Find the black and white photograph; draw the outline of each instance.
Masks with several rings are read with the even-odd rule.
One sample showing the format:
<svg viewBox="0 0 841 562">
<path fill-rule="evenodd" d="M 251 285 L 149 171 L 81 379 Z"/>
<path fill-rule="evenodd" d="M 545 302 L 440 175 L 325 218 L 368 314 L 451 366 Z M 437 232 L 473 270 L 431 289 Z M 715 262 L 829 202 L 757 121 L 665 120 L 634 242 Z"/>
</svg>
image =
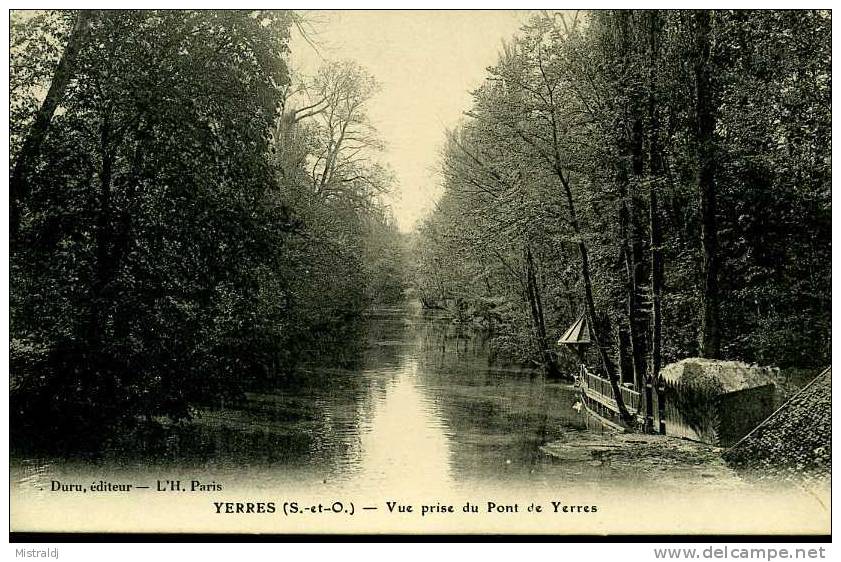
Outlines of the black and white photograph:
<svg viewBox="0 0 841 562">
<path fill-rule="evenodd" d="M 14 542 L 49 537 L 140 535 L 294 536 L 539 537 L 776 537 L 831 537 L 831 214 L 831 11 L 827 9 L 642 9 L 342 10 L 283 9 L 35 9 L 22 5 L 8 11 L 8 373 L 10 534 Z"/>
</svg>

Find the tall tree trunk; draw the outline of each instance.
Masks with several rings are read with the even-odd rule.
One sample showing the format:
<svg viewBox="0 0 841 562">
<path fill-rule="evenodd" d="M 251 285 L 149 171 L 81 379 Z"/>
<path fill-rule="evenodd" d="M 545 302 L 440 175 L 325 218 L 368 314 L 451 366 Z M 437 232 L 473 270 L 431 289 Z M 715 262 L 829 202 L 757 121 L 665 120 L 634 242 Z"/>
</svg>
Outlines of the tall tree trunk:
<svg viewBox="0 0 841 562">
<path fill-rule="evenodd" d="M 635 211 L 634 190 L 629 178 L 629 171 L 639 182 L 644 174 L 644 157 L 645 131 L 639 92 L 631 87 L 623 91 L 627 107 L 618 114 L 616 126 L 618 158 L 616 168 L 616 181 L 620 197 L 619 220 L 620 232 L 625 271 L 626 314 L 634 375 L 634 385 L 638 390 L 643 388 L 647 370 L 647 314 L 643 309 L 641 286 L 647 278 L 641 228 Z M 629 68 L 637 63 L 630 58 L 636 47 L 632 29 L 637 26 L 635 15 L 629 11 L 616 11 L 615 15 L 618 59 L 622 68 Z"/>
<path fill-rule="evenodd" d="M 604 340 L 598 332 L 590 273 L 588 251 L 583 239 L 572 196 L 569 177 L 565 175 L 562 163 L 558 129 L 553 113 L 551 117 L 552 130 L 553 170 L 558 177 L 563 187 L 566 197 L 569 210 L 570 220 L 574 234 L 577 238 L 585 296 L 585 304 L 591 327 L 591 335 L 599 354 L 605 374 L 608 376 L 621 419 L 627 424 L 633 426 L 636 422 L 635 418 L 629 412 L 624 402 L 619 385 L 619 377 L 612 365 L 606 349 L 602 344 Z M 554 107 L 554 90 L 547 85 L 549 103 Z"/>
<path fill-rule="evenodd" d="M 700 204 L 701 222 L 701 239 L 703 255 L 703 282 L 702 305 L 703 311 L 700 335 L 700 356 L 715 359 L 720 358 L 719 301 L 718 271 L 719 265 L 717 230 L 717 198 L 715 178 L 715 119 L 710 55 L 711 43 L 710 37 L 711 11 L 701 10 L 694 13 L 695 33 L 695 53 L 694 68 L 696 93 L 697 143 L 697 157 L 698 163 L 697 180 Z"/>
<path fill-rule="evenodd" d="M 620 326 L 617 330 L 617 344 L 619 364 L 620 379 L 622 383 L 636 384 L 632 358 L 630 330 L 625 326 Z"/>
<path fill-rule="evenodd" d="M 527 296 L 529 303 L 537 340 L 544 367 L 548 376 L 552 378 L 560 378 L 561 374 L 556 361 L 555 357 L 549 348 L 549 342 L 547 336 L 543 312 L 542 301 L 537 280 L 534 261 L 530 245 L 527 244 L 525 253 L 527 270 L 527 277 L 526 281 L 527 291 Z"/>
<path fill-rule="evenodd" d="M 641 160 L 641 156 L 635 154 L 637 150 L 628 150 L 629 146 L 627 139 L 620 142 L 620 160 L 617 166 L 617 183 L 620 199 L 619 217 L 622 252 L 625 269 L 626 312 L 635 386 L 639 389 L 643 386 L 646 375 L 646 319 L 643 314 L 639 297 L 641 280 L 644 276 L 642 272 L 643 251 L 641 247 L 640 238 L 634 223 L 634 214 L 633 195 L 630 193 L 626 159 Z"/>
<path fill-rule="evenodd" d="M 47 135 L 51 121 L 76 70 L 78 54 L 86 39 L 93 12 L 89 10 L 80 10 L 77 16 L 70 34 L 67 44 L 56 68 L 48 91 L 36 114 L 15 162 L 9 184 L 10 202 L 10 238 L 13 246 L 18 239 L 21 219 L 21 206 L 29 193 L 29 177 L 39 157 L 42 145 Z"/>
<path fill-rule="evenodd" d="M 656 379 L 658 391 L 658 415 L 660 422 L 660 432 L 665 434 L 665 423 L 664 418 L 665 406 L 662 379 L 660 375 L 661 363 L 662 322 L 661 301 L 663 278 L 662 236 L 659 215 L 657 187 L 656 180 L 651 182 L 650 193 L 651 256 L 652 268 L 652 361 L 651 374 L 647 377 L 645 390 L 646 398 L 646 423 L 648 431 L 653 429 L 652 385 Z"/>
<path fill-rule="evenodd" d="M 659 143 L 659 131 L 660 125 L 657 111 L 656 82 L 659 41 L 659 23 L 657 11 L 650 11 L 649 16 L 649 69 L 648 84 L 649 150 L 650 179 L 649 186 L 649 218 L 652 295 L 652 331 L 651 352 L 652 362 L 650 375 L 646 379 L 645 393 L 646 407 L 646 431 L 653 432 L 653 385 L 656 380 L 658 392 L 658 413 L 660 433 L 665 434 L 665 395 L 660 371 L 661 366 L 662 318 L 661 301 L 664 273 L 662 249 L 662 232 L 659 214 L 658 188 L 663 169 L 661 149 Z"/>
<path fill-rule="evenodd" d="M 621 419 L 629 425 L 633 425 L 636 421 L 627 409 L 622 396 L 619 384 L 619 378 L 613 366 L 606 349 L 601 343 L 605 340 L 600 333 L 596 323 L 597 318 L 595 310 L 590 273 L 588 251 L 583 239 L 572 196 L 569 180 L 564 174 L 562 169 L 556 165 L 556 173 L 561 181 L 566 197 L 573 231 L 577 239 L 581 263 L 581 271 L 584 288 L 585 304 L 591 327 L 591 335 L 600 357 L 603 369 L 610 382 L 611 386 Z"/>
</svg>

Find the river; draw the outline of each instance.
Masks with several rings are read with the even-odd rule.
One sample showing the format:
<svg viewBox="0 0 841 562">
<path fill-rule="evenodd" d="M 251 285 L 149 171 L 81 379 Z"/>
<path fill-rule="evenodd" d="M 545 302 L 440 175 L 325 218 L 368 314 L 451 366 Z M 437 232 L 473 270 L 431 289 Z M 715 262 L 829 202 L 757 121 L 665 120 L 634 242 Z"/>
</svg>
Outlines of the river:
<svg viewBox="0 0 841 562">
<path fill-rule="evenodd" d="M 389 497 L 449 498 L 491 493 L 543 499 L 564 494 L 585 505 L 604 503 L 606 490 L 620 491 L 638 503 L 669 496 L 682 497 L 688 489 L 725 501 L 735 490 L 743 494 L 751 487 L 721 462 L 717 449 L 676 439 L 649 449 L 643 436 L 620 436 L 604 431 L 576 408 L 576 391 L 569 383 L 547 380 L 541 370 L 493 361 L 483 336 L 453 323 L 446 314 L 409 304 L 369 312 L 355 352 L 317 357 L 275 390 L 248 394 L 244 401 L 200 414 L 189 423 L 144 441 L 124 441 L 97 458 L 55 459 L 26 456 L 12 459 L 13 505 L 53 501 L 52 481 L 90 483 L 101 479 L 154 486 L 160 481 L 180 479 L 220 485 L 230 497 L 263 496 L 292 492 L 309 497 L 357 497 L 374 502 Z M 170 514 L 187 508 L 182 505 L 159 504 Z M 613 524 L 623 526 L 624 518 L 618 511 Z"/>
<path fill-rule="evenodd" d="M 111 470 L 157 468 L 173 471 L 215 471 L 233 475 L 248 471 L 257 482 L 337 483 L 363 493 L 398 487 L 408 480 L 423 488 L 440 490 L 469 489 L 479 486 L 551 486 L 558 482 L 605 485 L 613 481 L 642 480 L 645 475 L 617 462 L 607 463 L 592 452 L 608 444 L 600 425 L 576 408 L 576 391 L 569 383 L 547 380 L 542 370 L 493 361 L 483 335 L 454 323 L 445 312 L 423 310 L 412 301 L 404 306 L 374 309 L 367 315 L 359 344 L 342 353 L 331 352 L 315 358 L 275 390 L 248 394 L 244 401 L 200 413 L 192 422 L 155 439 L 122 441 L 102 457 L 60 463 L 63 470 L 91 465 Z M 550 455 L 543 446 L 558 442 L 584 445 L 588 447 L 553 447 Z M 43 469 L 43 458 L 28 461 Z M 59 462 L 46 462 L 57 469 Z"/>
</svg>

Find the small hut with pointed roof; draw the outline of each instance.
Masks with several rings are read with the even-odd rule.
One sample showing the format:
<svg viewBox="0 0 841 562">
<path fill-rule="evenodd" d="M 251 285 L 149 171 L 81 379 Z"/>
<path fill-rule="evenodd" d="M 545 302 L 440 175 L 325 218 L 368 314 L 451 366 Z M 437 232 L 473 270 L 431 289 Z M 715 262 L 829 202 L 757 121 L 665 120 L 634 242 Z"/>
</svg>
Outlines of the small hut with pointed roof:
<svg viewBox="0 0 841 562">
<path fill-rule="evenodd" d="M 558 345 L 577 346 L 586 346 L 592 343 L 590 332 L 589 323 L 586 314 L 582 314 L 561 337 L 558 341 Z M 579 347 L 574 347 L 574 349 L 579 349 Z"/>
<path fill-rule="evenodd" d="M 558 341 L 558 345 L 566 346 L 574 351 L 583 365 L 584 362 L 584 355 L 587 349 L 592 342 L 589 323 L 586 314 L 581 314 L 578 318 L 562 336 Z"/>
</svg>

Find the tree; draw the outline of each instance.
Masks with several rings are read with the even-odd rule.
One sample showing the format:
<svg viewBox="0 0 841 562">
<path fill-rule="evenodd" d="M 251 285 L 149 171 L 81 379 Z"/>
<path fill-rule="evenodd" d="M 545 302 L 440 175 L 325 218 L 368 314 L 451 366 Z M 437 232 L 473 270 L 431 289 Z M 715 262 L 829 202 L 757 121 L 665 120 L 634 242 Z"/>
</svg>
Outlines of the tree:
<svg viewBox="0 0 841 562">
<path fill-rule="evenodd" d="M 265 370 L 268 355 L 284 342 L 276 337 L 286 322 L 270 315 L 283 309 L 266 300 L 266 289 L 283 283 L 273 254 L 288 232 L 287 211 L 275 202 L 268 140 L 280 100 L 278 87 L 288 79 L 283 56 L 289 20 L 283 12 L 98 11 L 88 21 L 87 37 L 76 53 L 74 80 L 67 83 L 35 161 L 28 165 L 27 221 L 21 221 L 20 243 L 12 257 L 12 366 L 16 402 L 26 421 L 54 424 L 45 436 L 135 420 L 136 415 L 186 417 L 195 404 L 235 395 Z M 80 420 L 71 428 L 64 420 Z"/>
<path fill-rule="evenodd" d="M 654 386 L 661 390 L 660 365 L 697 354 L 781 365 L 820 365 L 828 361 L 829 231 L 830 16 L 827 12 L 697 11 L 602 11 L 569 16 L 562 14 L 538 14 L 503 50 L 478 90 L 461 126 L 447 145 L 442 163 L 445 194 L 419 235 L 423 290 L 436 295 L 461 296 L 462 310 L 480 317 L 481 301 L 494 302 L 496 348 L 517 358 L 545 363 L 538 318 L 542 307 L 545 340 L 560 332 L 583 311 L 591 318 L 598 344 L 596 359 L 619 390 L 615 362 L 646 396 L 647 427 L 652 430 Z M 529 247 L 535 266 L 540 308 L 529 283 Z M 537 344 L 527 347 L 521 342 L 526 335 Z"/>
<path fill-rule="evenodd" d="M 34 117 L 22 146 L 18 152 L 9 185 L 10 193 L 10 217 L 11 241 L 16 243 L 20 227 L 21 204 L 28 194 L 28 177 L 40 154 L 41 147 L 48 131 L 50 123 L 76 71 L 78 54 L 86 39 L 92 15 L 90 10 L 81 10 L 75 17 L 66 45 L 49 84 L 49 89 Z"/>
<path fill-rule="evenodd" d="M 701 216 L 701 238 L 704 264 L 702 298 L 703 312 L 701 328 L 700 355 L 704 357 L 716 359 L 720 358 L 719 297 L 718 273 L 719 265 L 716 174 L 715 170 L 716 154 L 715 130 L 716 126 L 713 75 L 711 60 L 711 13 L 705 9 L 693 12 L 695 50 L 693 64 L 695 79 L 695 105 L 697 124 L 697 150 L 698 168 L 697 177 Z"/>
</svg>

